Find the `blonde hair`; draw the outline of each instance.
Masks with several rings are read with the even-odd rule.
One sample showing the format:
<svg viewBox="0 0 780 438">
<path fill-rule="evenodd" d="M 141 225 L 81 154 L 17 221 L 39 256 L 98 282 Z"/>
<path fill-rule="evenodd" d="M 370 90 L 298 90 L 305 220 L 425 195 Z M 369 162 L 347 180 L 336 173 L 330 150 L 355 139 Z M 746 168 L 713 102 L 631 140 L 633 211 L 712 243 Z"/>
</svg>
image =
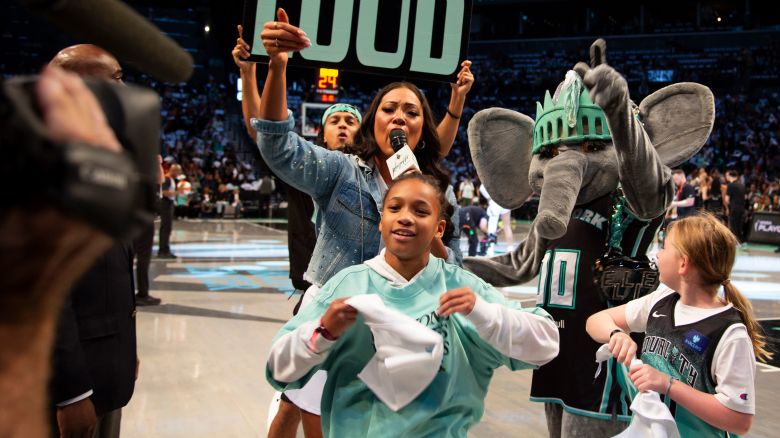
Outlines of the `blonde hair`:
<svg viewBox="0 0 780 438">
<path fill-rule="evenodd" d="M 735 260 L 738 241 L 731 231 L 722 223 L 711 214 L 704 213 L 673 222 L 670 226 L 669 232 L 674 231 L 674 246 L 682 255 L 687 256 L 690 261 L 697 269 L 699 276 L 705 287 L 711 287 L 713 295 L 717 293 L 719 285 L 723 285 L 725 301 L 732 304 L 735 309 L 739 311 L 741 318 L 747 329 L 756 357 L 765 361 L 772 358 L 773 353 L 768 350 L 765 336 L 763 335 L 761 327 L 755 319 L 750 301 L 731 283 L 730 276 Z"/>
</svg>

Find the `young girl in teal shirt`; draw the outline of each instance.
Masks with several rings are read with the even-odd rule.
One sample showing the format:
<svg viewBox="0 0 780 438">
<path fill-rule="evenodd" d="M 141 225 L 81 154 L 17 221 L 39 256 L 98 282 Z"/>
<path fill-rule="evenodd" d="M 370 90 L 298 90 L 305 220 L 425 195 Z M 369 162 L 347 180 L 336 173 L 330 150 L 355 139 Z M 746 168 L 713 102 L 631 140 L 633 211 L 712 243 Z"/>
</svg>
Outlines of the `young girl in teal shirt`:
<svg viewBox="0 0 780 438">
<path fill-rule="evenodd" d="M 415 173 L 404 176 L 393 184 L 386 194 L 379 229 L 386 247 L 378 256 L 361 264 L 344 269 L 324 284 L 314 301 L 283 327 L 274 340 L 267 366 L 267 379 L 279 391 L 301 387 L 319 369 L 328 370 L 328 377 L 321 403 L 324 436 L 342 437 L 463 436 L 482 416 L 488 385 L 495 369 L 504 365 L 514 370 L 532 368 L 550 361 L 558 353 L 558 331 L 550 317 L 540 308 L 518 309 L 507 301 L 501 293 L 474 275 L 430 254 L 432 241 L 444 234 L 443 196 L 435 179 Z M 437 376 L 412 402 L 395 412 L 385 405 L 357 376 L 375 353 L 372 335 L 354 308 L 344 303 L 351 295 L 378 294 L 385 304 L 421 322 L 442 335 L 444 340 L 444 354 Z"/>
</svg>

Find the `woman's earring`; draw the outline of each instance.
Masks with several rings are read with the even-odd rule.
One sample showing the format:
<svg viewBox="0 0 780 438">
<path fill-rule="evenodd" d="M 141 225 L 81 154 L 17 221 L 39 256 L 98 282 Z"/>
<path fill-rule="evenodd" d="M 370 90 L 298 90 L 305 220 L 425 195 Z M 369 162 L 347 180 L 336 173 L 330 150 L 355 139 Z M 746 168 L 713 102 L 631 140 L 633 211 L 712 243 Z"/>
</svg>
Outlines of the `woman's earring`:
<svg viewBox="0 0 780 438">
<path fill-rule="evenodd" d="M 417 149 L 422 150 L 426 147 L 426 144 L 424 140 L 418 143 L 417 148 Z"/>
</svg>

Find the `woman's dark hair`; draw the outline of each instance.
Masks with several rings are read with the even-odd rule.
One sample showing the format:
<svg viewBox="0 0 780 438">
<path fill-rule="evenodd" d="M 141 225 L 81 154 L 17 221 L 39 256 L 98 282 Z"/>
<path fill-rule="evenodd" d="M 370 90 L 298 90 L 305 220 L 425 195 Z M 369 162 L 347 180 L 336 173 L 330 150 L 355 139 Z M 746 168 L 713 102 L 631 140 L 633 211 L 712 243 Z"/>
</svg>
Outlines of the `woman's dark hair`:
<svg viewBox="0 0 780 438">
<path fill-rule="evenodd" d="M 440 151 L 441 147 L 437 131 L 437 125 L 434 121 L 432 111 L 427 100 L 418 87 L 408 82 L 394 82 L 381 89 L 376 95 L 364 115 L 363 121 L 355 139 L 355 143 L 358 147 L 347 152 L 357 155 L 368 163 L 380 151 L 374 133 L 375 116 L 378 110 L 383 97 L 392 90 L 399 88 L 407 88 L 415 94 L 421 103 L 423 119 L 422 133 L 420 142 L 414 150 L 414 154 L 423 173 L 434 177 L 438 182 L 439 188 L 442 193 L 446 191 L 447 187 L 450 183 L 450 173 L 440 165 Z"/>
<path fill-rule="evenodd" d="M 454 225 L 450 219 L 454 213 L 454 207 L 447 201 L 444 190 L 439 187 L 439 181 L 431 175 L 426 175 L 414 172 L 405 174 L 394 180 L 388 189 L 383 200 L 383 205 L 386 205 L 386 200 L 387 196 L 395 185 L 407 180 L 417 180 L 429 185 L 435 190 L 439 204 L 439 218 L 445 220 L 445 229 L 441 239 L 446 246 L 451 240 L 454 233 Z"/>
</svg>

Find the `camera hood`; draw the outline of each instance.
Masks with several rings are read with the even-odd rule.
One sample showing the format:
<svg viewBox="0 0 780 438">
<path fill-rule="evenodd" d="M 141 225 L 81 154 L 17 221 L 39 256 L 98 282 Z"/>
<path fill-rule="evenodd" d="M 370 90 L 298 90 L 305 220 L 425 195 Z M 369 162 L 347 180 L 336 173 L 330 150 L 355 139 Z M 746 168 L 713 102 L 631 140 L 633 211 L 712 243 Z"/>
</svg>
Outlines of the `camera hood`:
<svg viewBox="0 0 780 438">
<path fill-rule="evenodd" d="M 51 141 L 35 99 L 35 84 L 38 76 L 25 76 L 3 81 L 0 93 L 0 149 L 3 159 L 0 163 L 0 184 L 10 188 L 10 206 L 24 206 L 28 208 L 55 206 L 67 213 L 80 218 L 116 238 L 129 239 L 153 221 L 157 196 L 156 192 L 160 135 L 160 100 L 156 92 L 144 88 L 87 79 L 86 84 L 96 97 L 123 148 L 121 154 L 81 143 L 58 144 Z"/>
</svg>

